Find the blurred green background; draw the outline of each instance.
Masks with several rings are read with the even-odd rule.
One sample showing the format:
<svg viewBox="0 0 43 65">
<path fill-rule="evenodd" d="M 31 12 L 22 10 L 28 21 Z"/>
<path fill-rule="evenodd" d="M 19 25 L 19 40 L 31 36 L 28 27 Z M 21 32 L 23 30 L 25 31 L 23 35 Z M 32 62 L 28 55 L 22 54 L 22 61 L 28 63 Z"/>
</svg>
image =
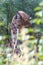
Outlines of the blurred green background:
<svg viewBox="0 0 43 65">
<path fill-rule="evenodd" d="M 43 35 L 43 0 L 0 0 L 0 39 L 2 35 L 3 40 L 5 38 L 9 38 L 10 33 L 11 23 L 13 17 L 16 13 L 16 12 L 20 10 L 24 11 L 32 17 L 32 20 L 30 21 L 32 24 L 31 30 L 33 30 L 34 27 L 35 28 L 37 32 L 41 32 Z M 31 31 L 33 32 L 35 31 Z"/>
<path fill-rule="evenodd" d="M 26 43 L 30 43 L 31 44 L 31 48 L 32 48 L 34 43 L 39 44 L 39 47 L 42 47 L 41 52 L 39 48 L 40 54 L 41 54 L 42 51 L 43 53 L 43 0 L 0 0 L 0 46 L 2 45 L 3 46 L 3 44 L 11 43 L 11 22 L 13 17 L 17 12 L 17 11 L 21 10 L 24 11 L 32 17 L 32 20 L 30 21 L 32 25 L 28 28 L 27 35 L 29 35 L 29 38 Z M 40 57 L 41 60 L 43 57 L 42 55 L 38 57 Z M 20 40 L 21 40 L 21 38 L 17 38 Z M 7 41 L 8 40 L 10 41 Z M 0 61 L 1 61 L 1 60 L 0 59 Z M 1 47 L 1 48 L 2 48 L 2 47 Z"/>
</svg>

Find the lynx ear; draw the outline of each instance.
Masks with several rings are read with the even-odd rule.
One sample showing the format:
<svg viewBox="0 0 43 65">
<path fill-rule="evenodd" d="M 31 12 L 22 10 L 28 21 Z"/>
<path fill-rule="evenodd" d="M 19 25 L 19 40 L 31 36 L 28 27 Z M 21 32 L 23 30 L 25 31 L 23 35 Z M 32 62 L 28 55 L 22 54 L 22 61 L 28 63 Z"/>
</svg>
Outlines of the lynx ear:
<svg viewBox="0 0 43 65">
<path fill-rule="evenodd" d="M 15 19 L 20 19 L 21 18 L 19 14 L 17 13 L 15 17 Z"/>
<path fill-rule="evenodd" d="M 22 11 L 18 11 L 18 14 L 21 16 L 22 20 L 27 21 L 29 21 L 30 16 L 26 13 Z"/>
</svg>

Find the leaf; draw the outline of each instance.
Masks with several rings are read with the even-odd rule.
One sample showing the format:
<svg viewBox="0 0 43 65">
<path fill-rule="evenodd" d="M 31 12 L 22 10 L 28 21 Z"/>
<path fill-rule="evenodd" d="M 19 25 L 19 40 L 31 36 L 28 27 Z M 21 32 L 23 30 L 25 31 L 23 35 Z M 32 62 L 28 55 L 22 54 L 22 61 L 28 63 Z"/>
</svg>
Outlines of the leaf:
<svg viewBox="0 0 43 65">
<path fill-rule="evenodd" d="M 41 9 L 41 7 L 37 7 L 33 10 L 36 11 L 42 10 Z"/>
<path fill-rule="evenodd" d="M 43 60 L 43 55 L 40 55 L 39 58 L 41 60 Z"/>
<path fill-rule="evenodd" d="M 41 21 L 41 19 L 36 19 L 36 24 L 39 25 Z"/>
<path fill-rule="evenodd" d="M 34 39 L 34 36 L 32 35 L 31 34 L 30 39 Z"/>
<path fill-rule="evenodd" d="M 38 4 L 41 6 L 43 6 L 43 1 Z"/>
<path fill-rule="evenodd" d="M 0 22 L 0 26 L 4 26 L 4 22 Z"/>
<path fill-rule="evenodd" d="M 30 27 L 28 31 L 30 32 L 33 32 L 33 29 L 31 28 Z"/>
<path fill-rule="evenodd" d="M 36 16 L 42 17 L 42 11 L 38 11 L 40 12 L 36 12 L 35 15 Z"/>
<path fill-rule="evenodd" d="M 4 34 L 3 39 L 7 39 L 5 38 L 9 39 L 10 37 L 10 35 L 5 35 Z"/>
</svg>

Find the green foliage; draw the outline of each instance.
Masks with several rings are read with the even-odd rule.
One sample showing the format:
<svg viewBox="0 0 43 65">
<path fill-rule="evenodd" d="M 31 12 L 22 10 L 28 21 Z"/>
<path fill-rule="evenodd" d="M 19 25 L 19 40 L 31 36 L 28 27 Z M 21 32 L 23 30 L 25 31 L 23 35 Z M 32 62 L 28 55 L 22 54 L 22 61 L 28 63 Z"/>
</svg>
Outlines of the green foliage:
<svg viewBox="0 0 43 65">
<path fill-rule="evenodd" d="M 33 46 L 35 42 L 36 44 L 39 43 L 40 39 L 37 38 L 35 38 L 34 33 L 38 33 L 38 32 L 41 32 L 42 36 L 40 38 L 42 38 L 43 37 L 43 0 L 0 0 L 0 34 L 2 36 L 2 38 L 0 38 L 0 46 L 2 44 L 3 45 L 3 44 L 6 44 L 9 43 L 8 40 L 10 40 L 11 39 L 11 36 L 10 33 L 11 33 L 10 28 L 11 28 L 11 21 L 12 21 L 12 17 L 17 13 L 17 11 L 22 10 L 24 11 L 27 13 L 32 17 L 32 20 L 30 21 L 32 23 L 32 26 L 30 28 L 29 27 L 27 31 L 25 30 L 23 34 L 25 33 L 33 33 L 29 35 L 29 40 L 27 39 L 25 41 L 22 41 L 22 42 L 26 42 L 26 44 L 28 43 L 29 44 L 28 47 L 33 49 L 34 46 Z M 9 60 L 6 58 L 7 56 L 6 56 L 7 54 L 5 54 L 5 51 L 4 54 L 1 54 L 3 58 L 0 57 L 0 65 L 4 65 Z M 40 52 L 39 52 L 39 58 L 40 60 L 43 60 L 43 55 L 40 55 Z M 11 61 L 11 65 L 15 63 L 15 64 L 19 64 L 17 61 L 14 60 L 15 62 L 13 62 Z M 20 34 L 19 35 L 18 38 L 19 40 L 22 40 L 21 36 L 20 36 Z M 5 48 L 2 51 L 7 49 Z M 42 51 L 43 51 L 43 47 L 42 47 Z M 25 64 L 23 64 L 23 62 L 22 63 L 23 65 L 25 65 Z M 23 37 L 26 38 L 26 36 Z M 43 43 L 42 46 L 43 46 Z M 4 46 L 5 47 L 5 46 Z M 29 61 L 30 62 L 30 61 Z M 27 64 L 26 65 L 27 65 Z"/>
<path fill-rule="evenodd" d="M 42 27 L 41 26 L 39 26 L 40 24 L 43 24 L 43 15 L 42 14 L 43 13 L 43 0 L 0 0 L 0 30 L 1 30 L 0 35 L 5 35 L 5 37 L 4 38 L 6 38 L 6 35 L 8 35 L 9 36 L 11 32 L 10 32 L 10 26 L 11 26 L 12 17 L 17 13 L 17 11 L 22 10 L 29 14 L 33 19 L 31 20 L 32 23 L 34 23 L 34 26 L 33 27 L 36 25 L 37 28 L 39 26 L 38 31 L 39 31 L 39 28 L 40 28 L 40 31 L 42 31 Z M 31 32 L 31 33 L 34 32 L 33 28 L 31 28 L 28 31 Z M 30 36 L 30 38 L 34 38 L 33 34 L 32 36 Z M 36 31 L 36 32 L 38 32 Z M 10 24 L 10 25 L 9 25 Z M 38 26 L 37 25 L 38 25 Z M 37 29 L 36 30 L 37 30 Z M 8 37 L 9 38 L 9 37 Z"/>
<path fill-rule="evenodd" d="M 39 58 L 41 60 L 43 60 L 43 55 L 40 55 Z"/>
</svg>

